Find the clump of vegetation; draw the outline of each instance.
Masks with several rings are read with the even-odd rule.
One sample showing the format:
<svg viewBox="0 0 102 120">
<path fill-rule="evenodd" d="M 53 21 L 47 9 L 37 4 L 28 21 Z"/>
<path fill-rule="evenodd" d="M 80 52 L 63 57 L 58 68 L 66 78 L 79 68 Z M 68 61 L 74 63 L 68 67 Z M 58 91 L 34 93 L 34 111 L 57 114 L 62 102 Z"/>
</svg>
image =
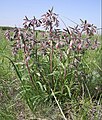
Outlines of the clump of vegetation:
<svg viewBox="0 0 102 120">
<path fill-rule="evenodd" d="M 53 7 L 50 11 L 49 9 L 48 12 L 41 16 L 41 19 L 36 19 L 36 16 L 31 20 L 25 17 L 23 25 L 24 25 L 24 29 L 18 28 L 13 29 L 15 30 L 8 30 L 5 34 L 7 39 L 9 40 L 12 47 L 13 58 L 3 55 L 5 58 L 9 59 L 13 66 L 20 80 L 20 90 L 19 94 L 26 102 L 33 114 L 39 115 L 37 114 L 39 113 L 34 111 L 39 111 L 40 113 L 45 112 L 46 118 L 48 117 L 48 112 L 51 116 L 50 109 L 49 112 L 44 111 L 44 106 L 48 105 L 53 110 L 54 108 L 59 109 L 57 113 L 62 113 L 55 118 L 52 114 L 52 119 L 60 119 L 62 118 L 70 120 L 71 119 L 75 120 L 77 119 L 101 119 L 101 113 L 102 115 L 101 106 L 102 85 L 101 78 L 101 74 L 97 71 L 102 71 L 100 66 L 97 61 L 97 58 L 99 54 L 100 48 L 100 44 L 97 37 L 95 37 L 96 33 L 96 28 L 93 24 L 89 24 L 85 19 L 85 21 L 81 20 L 81 25 L 74 27 L 65 27 L 62 32 L 59 28 L 59 22 L 58 18 L 59 18 L 57 14 L 53 12 Z M 45 31 L 39 32 L 35 30 L 39 27 L 45 28 Z M 38 109 L 41 108 L 41 110 L 43 106 L 43 110 L 41 111 Z"/>
<path fill-rule="evenodd" d="M 15 29 L 13 27 L 5 26 L 0 26 L 0 29 L 4 31 L 6 30 L 10 30 Z"/>
</svg>

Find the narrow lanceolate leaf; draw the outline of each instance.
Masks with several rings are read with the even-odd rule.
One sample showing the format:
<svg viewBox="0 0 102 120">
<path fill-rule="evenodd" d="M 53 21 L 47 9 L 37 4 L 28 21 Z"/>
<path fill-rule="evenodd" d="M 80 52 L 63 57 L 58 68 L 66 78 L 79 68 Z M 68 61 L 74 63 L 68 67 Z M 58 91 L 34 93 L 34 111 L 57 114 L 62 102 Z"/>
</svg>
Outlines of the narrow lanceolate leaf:
<svg viewBox="0 0 102 120">
<path fill-rule="evenodd" d="M 3 56 L 6 58 L 11 62 L 16 72 L 18 77 L 19 77 L 19 78 L 21 82 L 21 76 L 15 64 L 14 63 L 8 56 Z"/>
<path fill-rule="evenodd" d="M 67 88 L 70 99 L 71 97 L 71 93 L 70 88 L 66 85 L 64 86 Z"/>
<path fill-rule="evenodd" d="M 40 81 L 35 82 L 38 84 L 42 92 L 44 91 L 43 86 Z"/>
</svg>

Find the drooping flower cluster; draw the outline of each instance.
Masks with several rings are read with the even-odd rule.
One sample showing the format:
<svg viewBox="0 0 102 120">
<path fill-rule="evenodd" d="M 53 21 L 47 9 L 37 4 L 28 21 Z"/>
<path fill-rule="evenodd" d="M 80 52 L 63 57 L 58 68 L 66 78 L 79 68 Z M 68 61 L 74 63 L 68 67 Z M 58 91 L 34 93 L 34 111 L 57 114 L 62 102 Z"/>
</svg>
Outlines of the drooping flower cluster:
<svg viewBox="0 0 102 120">
<path fill-rule="evenodd" d="M 14 56 L 15 55 L 16 55 L 20 49 L 23 49 L 25 56 L 26 57 L 25 60 L 29 60 L 30 58 L 31 51 L 33 48 L 36 42 L 33 37 L 33 33 L 32 32 L 23 30 L 19 28 L 16 28 L 13 30 L 13 34 L 10 38 L 10 32 L 9 31 L 5 32 L 7 33 L 5 34 L 9 41 L 10 39 L 12 41 L 13 39 L 14 43 L 12 46 L 14 48 L 12 50 L 14 51 L 12 51 Z"/>
<path fill-rule="evenodd" d="M 58 15 L 54 13 L 53 12 L 53 7 L 50 11 L 49 9 L 48 12 L 46 14 L 42 15 L 41 22 L 42 20 L 42 26 L 47 30 L 53 29 L 54 27 L 58 27 L 59 25 Z"/>
<path fill-rule="evenodd" d="M 69 35 L 68 38 L 70 38 L 69 43 L 69 49 L 75 51 L 82 52 L 84 50 L 90 49 L 94 49 L 98 47 L 99 43 L 98 44 L 97 39 L 93 40 L 92 39 L 91 41 L 92 35 L 93 37 L 96 32 L 96 27 L 88 23 L 87 23 L 86 19 L 84 23 L 83 20 L 81 26 L 78 26 L 78 25 L 74 28 L 70 27 L 69 26 L 70 30 L 67 28 L 66 32 L 68 30 Z"/>
<path fill-rule="evenodd" d="M 50 11 L 49 9 L 48 12 L 46 14 L 42 15 L 41 19 L 36 19 L 34 16 L 34 18 L 30 20 L 25 16 L 24 23 L 23 22 L 24 28 L 16 28 L 13 30 L 13 36 L 9 35 L 12 33 L 12 31 L 7 31 L 5 34 L 6 38 L 9 40 L 14 40 L 13 49 L 13 54 L 16 55 L 19 49 L 23 49 L 25 55 L 25 59 L 27 62 L 30 58 L 31 53 L 32 55 L 32 50 L 33 50 L 35 45 L 38 44 L 39 47 L 38 47 L 41 52 L 44 51 L 43 53 L 46 54 L 48 48 L 52 49 L 51 48 L 51 41 L 49 40 L 53 40 L 53 48 L 55 49 L 59 49 L 65 46 L 67 46 L 69 51 L 72 51 L 82 53 L 82 51 L 89 49 L 93 49 L 97 48 L 99 44 L 97 40 L 98 39 L 93 40 L 89 39 L 95 34 L 96 30 L 96 28 L 92 23 L 92 25 L 88 23 L 87 22 L 86 20 L 84 21 L 81 20 L 82 24 L 79 26 L 78 24 L 75 28 L 71 27 L 64 29 L 64 31 L 62 31 L 58 28 L 56 29 L 59 25 L 58 15 L 54 13 L 53 12 L 53 7 Z M 36 35 L 36 30 L 34 29 L 41 26 L 45 28 L 45 30 L 48 30 L 46 35 L 45 36 L 45 31 L 40 32 L 39 34 L 41 34 L 41 39 L 40 37 L 39 41 Z"/>
</svg>

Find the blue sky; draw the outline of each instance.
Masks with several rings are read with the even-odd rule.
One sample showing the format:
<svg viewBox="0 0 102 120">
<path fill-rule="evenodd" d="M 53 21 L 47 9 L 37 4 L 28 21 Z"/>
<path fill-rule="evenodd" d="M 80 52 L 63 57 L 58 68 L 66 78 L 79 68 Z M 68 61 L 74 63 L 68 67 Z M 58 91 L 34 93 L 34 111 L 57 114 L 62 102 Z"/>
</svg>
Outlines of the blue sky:
<svg viewBox="0 0 102 120">
<path fill-rule="evenodd" d="M 49 9 L 53 6 L 54 8 L 54 12 L 58 13 L 63 20 L 66 24 L 68 26 L 75 26 L 75 24 L 73 24 L 70 20 L 66 19 L 69 18 L 78 23 L 79 25 L 80 21 L 80 18 L 84 20 L 88 20 L 89 23 L 93 23 L 94 24 L 99 28 L 101 27 L 101 0 L 1 0 L 0 3 L 0 26 L 4 26 L 2 25 L 9 26 L 15 26 L 22 27 L 23 19 L 25 15 L 29 17 L 27 18 L 33 18 L 33 16 L 36 16 L 38 19 L 43 14 Z M 63 23 L 60 23 L 61 27 L 63 27 Z"/>
</svg>

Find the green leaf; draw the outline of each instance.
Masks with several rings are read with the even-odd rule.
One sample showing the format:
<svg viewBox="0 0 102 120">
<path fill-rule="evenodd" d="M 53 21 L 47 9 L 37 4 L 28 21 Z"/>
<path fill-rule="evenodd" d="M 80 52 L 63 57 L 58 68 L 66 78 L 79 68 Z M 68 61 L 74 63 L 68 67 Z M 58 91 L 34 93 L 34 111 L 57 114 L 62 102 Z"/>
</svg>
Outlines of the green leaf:
<svg viewBox="0 0 102 120">
<path fill-rule="evenodd" d="M 11 62 L 18 76 L 21 82 L 21 76 L 17 68 L 17 67 L 14 63 L 8 56 L 3 56 L 6 58 Z"/>
<path fill-rule="evenodd" d="M 42 82 L 37 81 L 36 83 L 41 87 L 39 88 L 43 91 L 42 92 L 44 91 L 43 86 L 41 83 Z"/>
<path fill-rule="evenodd" d="M 36 73 L 36 75 L 40 77 L 41 76 L 40 73 Z"/>
<path fill-rule="evenodd" d="M 59 74 L 59 71 L 53 71 L 52 73 L 48 74 L 48 76 L 57 75 Z"/>
<path fill-rule="evenodd" d="M 71 93 L 70 88 L 66 85 L 64 86 L 67 88 L 70 99 L 71 97 Z"/>
</svg>

